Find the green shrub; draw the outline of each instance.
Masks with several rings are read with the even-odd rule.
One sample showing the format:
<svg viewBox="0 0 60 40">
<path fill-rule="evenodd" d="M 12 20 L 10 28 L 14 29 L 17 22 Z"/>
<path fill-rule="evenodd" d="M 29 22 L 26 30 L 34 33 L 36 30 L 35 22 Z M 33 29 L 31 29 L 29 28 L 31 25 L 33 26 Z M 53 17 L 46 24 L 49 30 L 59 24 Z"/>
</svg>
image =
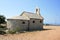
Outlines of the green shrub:
<svg viewBox="0 0 60 40">
<path fill-rule="evenodd" d="M 3 31 L 0 31 L 0 35 L 1 34 L 3 35 L 7 33 Z"/>
<path fill-rule="evenodd" d="M 12 30 L 8 30 L 7 34 L 8 33 L 13 34 L 15 34 L 15 33 L 20 31 L 20 29 L 21 28 L 17 27 L 16 28 Z"/>
<path fill-rule="evenodd" d="M 7 28 L 4 26 L 0 26 L 0 28 Z"/>
<path fill-rule="evenodd" d="M 13 29 L 17 32 L 21 31 L 20 30 L 19 26 L 18 28 L 17 26 L 16 29 Z"/>
<path fill-rule="evenodd" d="M 15 34 L 16 32 L 17 31 L 12 31 L 10 30 L 6 33 Z"/>
</svg>

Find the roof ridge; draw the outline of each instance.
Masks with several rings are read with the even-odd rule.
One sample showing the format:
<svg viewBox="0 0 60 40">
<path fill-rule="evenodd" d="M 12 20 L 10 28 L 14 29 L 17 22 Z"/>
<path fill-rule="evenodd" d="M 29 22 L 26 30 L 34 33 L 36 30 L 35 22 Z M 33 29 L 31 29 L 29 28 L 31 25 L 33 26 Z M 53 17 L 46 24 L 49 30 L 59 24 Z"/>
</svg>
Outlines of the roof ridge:
<svg viewBox="0 0 60 40">
<path fill-rule="evenodd" d="M 29 14 L 29 13 L 32 14 L 36 14 L 32 12 L 23 11 Z"/>
</svg>

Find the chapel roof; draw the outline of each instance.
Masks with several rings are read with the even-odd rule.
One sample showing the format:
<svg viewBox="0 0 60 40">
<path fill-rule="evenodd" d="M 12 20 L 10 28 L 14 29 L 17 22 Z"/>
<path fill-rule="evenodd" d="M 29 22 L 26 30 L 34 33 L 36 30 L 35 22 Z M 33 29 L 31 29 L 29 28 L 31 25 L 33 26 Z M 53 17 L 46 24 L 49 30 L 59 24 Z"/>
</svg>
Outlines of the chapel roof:
<svg viewBox="0 0 60 40">
<path fill-rule="evenodd" d="M 25 17 L 21 16 L 15 16 L 11 18 L 7 18 L 10 19 L 15 19 L 26 20 L 30 20 Z"/>
<path fill-rule="evenodd" d="M 28 12 L 24 11 L 20 16 L 22 16 L 24 14 L 30 18 L 41 19 L 42 19 L 44 18 L 40 15 L 35 14 L 37 13 Z"/>
</svg>

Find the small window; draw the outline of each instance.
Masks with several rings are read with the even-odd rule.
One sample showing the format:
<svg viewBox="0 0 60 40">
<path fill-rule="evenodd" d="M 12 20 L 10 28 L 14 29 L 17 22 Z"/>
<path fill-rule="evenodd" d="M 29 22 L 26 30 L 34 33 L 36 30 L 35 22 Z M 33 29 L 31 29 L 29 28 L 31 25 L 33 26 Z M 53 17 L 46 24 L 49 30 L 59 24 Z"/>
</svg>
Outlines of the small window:
<svg viewBox="0 0 60 40">
<path fill-rule="evenodd" d="M 22 22 L 22 24 L 25 24 L 25 22 Z"/>
<path fill-rule="evenodd" d="M 35 23 L 35 21 L 32 22 Z"/>
<path fill-rule="evenodd" d="M 42 20 L 40 20 L 40 23 L 42 23 Z"/>
</svg>

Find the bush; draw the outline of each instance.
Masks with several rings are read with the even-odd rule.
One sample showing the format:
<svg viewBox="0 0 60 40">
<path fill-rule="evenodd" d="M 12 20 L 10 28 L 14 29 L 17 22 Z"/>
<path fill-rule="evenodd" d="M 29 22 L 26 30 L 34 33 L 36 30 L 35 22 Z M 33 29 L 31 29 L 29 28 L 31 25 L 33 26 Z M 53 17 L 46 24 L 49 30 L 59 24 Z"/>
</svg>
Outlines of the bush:
<svg viewBox="0 0 60 40">
<path fill-rule="evenodd" d="M 10 28 L 7 32 L 7 33 L 14 34 L 17 32 L 20 32 L 20 28 L 18 27 L 14 28 L 16 29 L 10 30 Z"/>
<path fill-rule="evenodd" d="M 17 31 L 12 31 L 10 30 L 6 33 L 15 34 L 16 32 Z"/>
<path fill-rule="evenodd" d="M 3 31 L 0 31 L 0 35 L 1 33 L 2 35 L 7 33 Z"/>
<path fill-rule="evenodd" d="M 0 26 L 0 28 L 5 28 L 5 26 Z"/>
</svg>

